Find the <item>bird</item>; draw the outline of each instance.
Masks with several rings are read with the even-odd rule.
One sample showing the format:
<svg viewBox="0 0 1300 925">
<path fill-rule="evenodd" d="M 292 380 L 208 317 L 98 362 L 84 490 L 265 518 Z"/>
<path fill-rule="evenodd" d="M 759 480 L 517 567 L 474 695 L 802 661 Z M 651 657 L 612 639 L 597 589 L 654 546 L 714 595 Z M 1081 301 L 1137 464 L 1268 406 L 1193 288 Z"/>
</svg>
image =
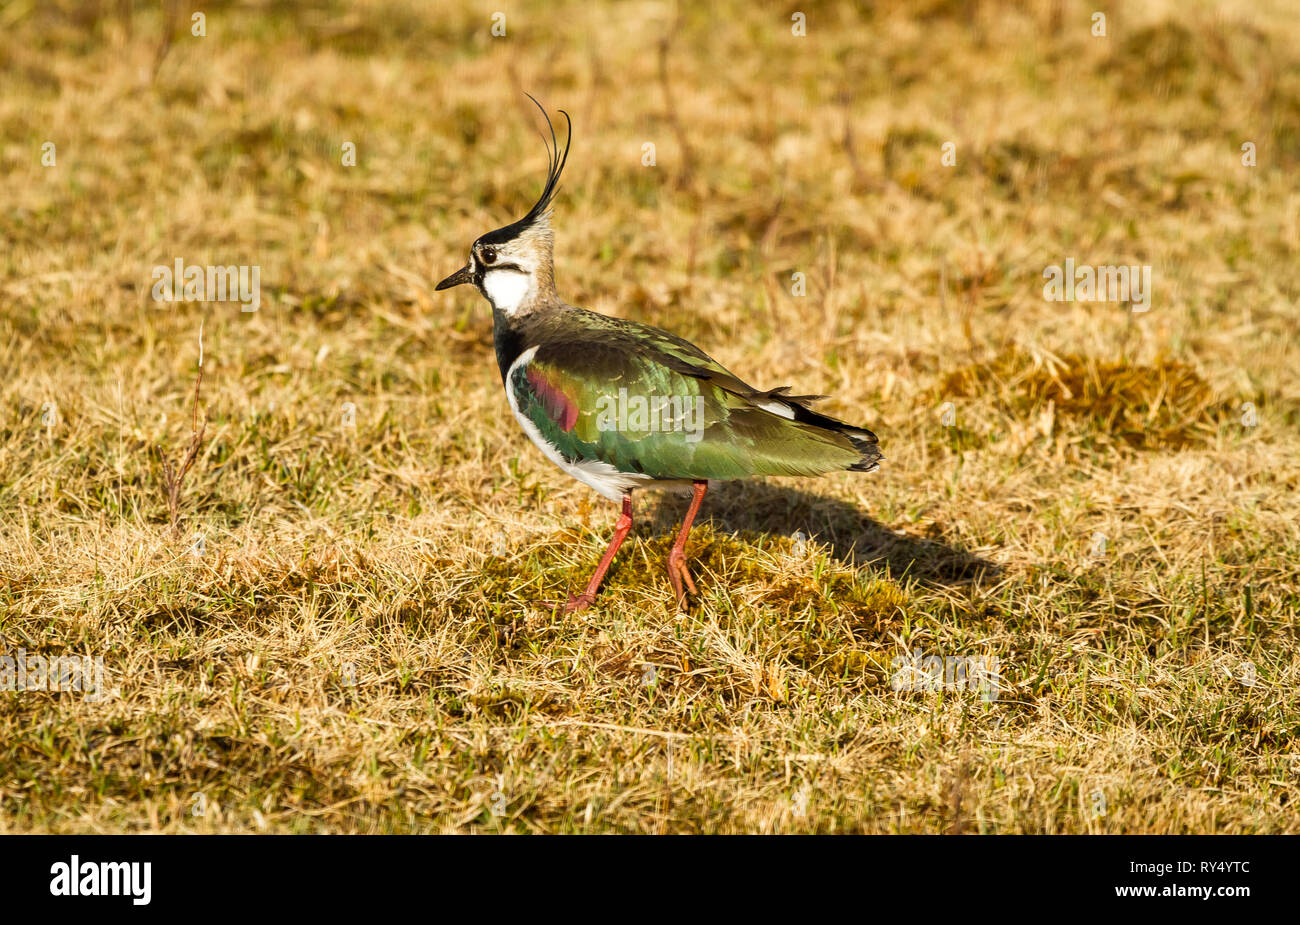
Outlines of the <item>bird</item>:
<svg viewBox="0 0 1300 925">
<path fill-rule="evenodd" d="M 813 410 L 810 404 L 826 396 L 792 394 L 789 386 L 761 390 L 749 385 L 688 340 L 647 324 L 594 312 L 565 303 L 557 293 L 554 270 L 553 205 L 573 142 L 573 121 L 563 109 L 568 134 L 562 151 L 546 108 L 526 93 L 543 115 L 551 138 L 542 137 L 550 164 L 540 198 L 521 219 L 479 236 L 471 245 L 467 264 L 436 284 L 436 291 L 472 284 L 491 306 L 494 349 L 509 408 L 527 436 L 551 463 L 622 508 L 610 541 L 585 588 L 562 604 L 566 614 L 590 608 L 617 552 L 633 528 L 633 492 L 651 488 L 690 489 L 690 503 L 665 561 L 668 580 L 678 612 L 687 608 L 687 593 L 699 593 L 686 565 L 685 543 L 710 483 L 764 476 L 816 476 L 836 471 L 874 472 L 882 459 L 876 434 Z"/>
</svg>

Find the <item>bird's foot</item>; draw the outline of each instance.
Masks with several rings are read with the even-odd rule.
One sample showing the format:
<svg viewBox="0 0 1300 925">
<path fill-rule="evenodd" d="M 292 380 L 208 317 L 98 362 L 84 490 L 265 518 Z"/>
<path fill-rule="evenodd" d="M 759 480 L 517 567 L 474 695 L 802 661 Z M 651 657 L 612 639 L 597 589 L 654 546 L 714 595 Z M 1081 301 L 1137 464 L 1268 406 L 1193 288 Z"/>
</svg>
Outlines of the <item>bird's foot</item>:
<svg viewBox="0 0 1300 925">
<path fill-rule="evenodd" d="M 687 590 L 692 595 L 696 595 L 698 591 L 690 575 L 685 563 L 685 555 L 682 550 L 674 548 L 669 553 L 667 564 L 668 577 L 673 590 L 678 612 L 684 612 L 687 608 Z"/>
<path fill-rule="evenodd" d="M 540 600 L 535 603 L 538 608 L 554 617 L 580 612 L 588 608 L 594 601 L 594 595 L 584 593 L 577 595 L 569 595 L 563 600 Z"/>
<path fill-rule="evenodd" d="M 594 595 L 588 592 L 585 592 L 576 596 L 570 595 L 567 601 L 562 605 L 562 609 L 565 614 L 569 614 L 581 612 L 588 608 L 594 601 Z"/>
</svg>

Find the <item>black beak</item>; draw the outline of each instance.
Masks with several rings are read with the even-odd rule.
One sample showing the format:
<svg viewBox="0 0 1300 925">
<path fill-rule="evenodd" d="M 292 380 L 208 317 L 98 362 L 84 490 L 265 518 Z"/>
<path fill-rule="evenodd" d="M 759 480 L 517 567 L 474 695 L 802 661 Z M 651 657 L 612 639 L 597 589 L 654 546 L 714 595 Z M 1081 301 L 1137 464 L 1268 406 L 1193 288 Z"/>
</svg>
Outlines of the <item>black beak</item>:
<svg viewBox="0 0 1300 925">
<path fill-rule="evenodd" d="M 470 283 L 474 280 L 470 267 L 467 265 L 449 276 L 437 284 L 434 290 L 439 291 L 463 284 Z"/>
</svg>

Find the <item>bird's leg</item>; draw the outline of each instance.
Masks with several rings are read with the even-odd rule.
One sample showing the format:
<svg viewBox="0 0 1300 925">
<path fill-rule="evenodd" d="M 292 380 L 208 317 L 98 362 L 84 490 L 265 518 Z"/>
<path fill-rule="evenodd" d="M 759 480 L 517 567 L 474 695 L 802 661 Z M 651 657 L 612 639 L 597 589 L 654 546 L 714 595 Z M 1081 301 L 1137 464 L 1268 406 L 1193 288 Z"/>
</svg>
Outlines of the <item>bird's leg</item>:
<svg viewBox="0 0 1300 925">
<path fill-rule="evenodd" d="M 566 613 L 580 612 L 592 604 L 598 589 L 618 550 L 632 529 L 632 502 L 630 493 L 624 493 L 622 501 L 622 513 L 615 527 L 612 539 L 587 586 L 582 594 L 570 597 L 564 608 Z"/>
<path fill-rule="evenodd" d="M 678 610 L 685 610 L 686 596 L 683 582 L 692 594 L 697 594 L 697 589 L 685 565 L 685 544 L 692 525 L 708 486 L 707 480 L 696 480 L 693 487 L 693 496 L 679 532 L 668 556 L 667 565 L 668 576 L 675 595 Z"/>
</svg>

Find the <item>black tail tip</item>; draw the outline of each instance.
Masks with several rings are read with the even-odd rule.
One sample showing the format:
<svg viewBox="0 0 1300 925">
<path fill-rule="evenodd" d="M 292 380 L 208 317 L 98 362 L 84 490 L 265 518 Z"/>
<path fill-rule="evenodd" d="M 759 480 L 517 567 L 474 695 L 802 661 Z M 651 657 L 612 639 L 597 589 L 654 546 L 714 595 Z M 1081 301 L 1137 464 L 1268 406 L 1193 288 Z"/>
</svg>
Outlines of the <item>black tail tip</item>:
<svg viewBox="0 0 1300 925">
<path fill-rule="evenodd" d="M 849 467 L 849 471 L 873 472 L 879 468 L 879 462 L 885 458 L 880 451 L 876 436 L 869 431 L 844 431 L 856 450 L 862 454 L 862 458 L 856 463 Z"/>
</svg>

